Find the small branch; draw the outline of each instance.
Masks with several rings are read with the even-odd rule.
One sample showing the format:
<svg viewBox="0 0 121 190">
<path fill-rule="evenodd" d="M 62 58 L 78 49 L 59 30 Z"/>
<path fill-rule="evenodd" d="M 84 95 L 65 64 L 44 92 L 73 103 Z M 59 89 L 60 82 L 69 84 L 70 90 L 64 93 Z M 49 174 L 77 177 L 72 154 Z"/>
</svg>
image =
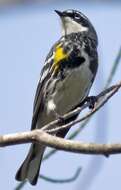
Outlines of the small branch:
<svg viewBox="0 0 121 190">
<path fill-rule="evenodd" d="M 120 47 L 116 57 L 114 63 L 110 72 L 110 74 L 107 80 L 105 87 L 106 88 L 110 85 L 115 74 L 118 68 L 119 64 L 121 60 L 121 47 Z"/>
<path fill-rule="evenodd" d="M 46 160 L 56 152 L 58 151 L 55 149 L 50 150 L 45 156 L 44 156 L 42 161 L 45 161 Z"/>
<path fill-rule="evenodd" d="M 75 110 L 71 111 L 63 116 L 64 121 L 65 120 L 72 117 L 73 116 L 79 113 L 89 106 L 89 102 L 88 102 L 81 107 L 76 108 Z M 53 125 L 54 127 L 57 126 L 60 122 L 60 120 L 58 119 L 52 122 L 47 125 L 46 125 L 43 127 L 42 128 L 43 131 L 51 132 L 49 131 L 53 130 Z"/>
<path fill-rule="evenodd" d="M 41 130 L 32 130 L 34 131 L 19 133 L 9 135 L 5 135 L 1 138 L 0 136 L 0 145 L 1 147 L 6 146 L 19 144 L 26 143 L 35 142 L 46 145 L 47 146 L 52 147 L 57 149 L 66 151 L 70 152 L 88 154 L 100 154 L 105 155 L 121 153 L 121 144 L 104 144 L 86 143 L 82 143 L 78 141 L 67 140 L 57 137 L 50 135 L 45 132 Z"/>
<path fill-rule="evenodd" d="M 67 179 L 53 179 L 49 177 L 42 175 L 40 175 L 40 179 L 41 178 L 49 182 L 54 183 L 59 183 L 64 184 L 62 183 L 67 183 L 75 181 L 78 177 L 81 171 L 81 168 L 79 168 L 75 171 L 77 172 L 71 177 Z"/>
<path fill-rule="evenodd" d="M 103 91 L 98 95 L 96 96 L 97 100 L 97 103 L 95 107 L 85 115 L 83 117 L 71 122 L 68 124 L 61 126 L 57 127 L 55 126 L 53 130 L 53 128 L 49 130 L 47 130 L 47 132 L 52 133 L 54 133 L 60 130 L 67 128 L 69 128 L 74 125 L 87 119 L 90 117 L 96 112 L 103 106 L 105 105 L 103 104 L 106 104 L 109 99 L 119 90 L 120 87 L 121 89 L 121 81 L 116 85 L 112 86 L 107 89 Z M 76 111 L 76 113 L 80 113 L 80 111 L 81 111 L 88 106 L 88 103 L 86 103 L 82 108 L 78 108 L 74 110 L 74 114 Z M 68 113 L 67 116 L 70 116 L 70 113 Z M 73 112 L 73 110 L 71 113 L 72 116 Z M 65 117 L 64 118 L 65 120 Z"/>
</svg>

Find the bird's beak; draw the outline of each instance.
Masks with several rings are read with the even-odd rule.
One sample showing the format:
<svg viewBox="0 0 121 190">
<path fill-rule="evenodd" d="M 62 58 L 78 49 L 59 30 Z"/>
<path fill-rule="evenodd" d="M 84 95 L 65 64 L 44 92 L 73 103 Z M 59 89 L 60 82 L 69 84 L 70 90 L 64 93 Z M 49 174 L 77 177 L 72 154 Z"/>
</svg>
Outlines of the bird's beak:
<svg viewBox="0 0 121 190">
<path fill-rule="evenodd" d="M 60 17 L 64 16 L 63 12 L 59 11 L 60 10 L 55 10 L 55 11 Z"/>
</svg>

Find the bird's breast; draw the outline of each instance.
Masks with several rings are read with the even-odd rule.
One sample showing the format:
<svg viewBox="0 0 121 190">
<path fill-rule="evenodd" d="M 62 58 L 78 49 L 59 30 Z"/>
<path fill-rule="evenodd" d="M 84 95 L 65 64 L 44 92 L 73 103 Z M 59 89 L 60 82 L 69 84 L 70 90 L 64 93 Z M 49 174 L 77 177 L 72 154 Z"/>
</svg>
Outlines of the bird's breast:
<svg viewBox="0 0 121 190">
<path fill-rule="evenodd" d="M 51 95 L 51 99 L 48 99 L 48 103 L 47 106 L 48 112 L 52 111 L 53 109 L 57 111 L 58 114 L 62 115 L 66 113 L 76 106 L 78 104 L 88 95 L 92 82 L 93 75 L 87 63 L 83 63 L 85 64 L 80 65 L 80 67 L 72 69 L 70 69 L 69 74 L 63 79 L 65 80 L 59 81 L 57 82 L 56 87 L 52 96 Z"/>
</svg>

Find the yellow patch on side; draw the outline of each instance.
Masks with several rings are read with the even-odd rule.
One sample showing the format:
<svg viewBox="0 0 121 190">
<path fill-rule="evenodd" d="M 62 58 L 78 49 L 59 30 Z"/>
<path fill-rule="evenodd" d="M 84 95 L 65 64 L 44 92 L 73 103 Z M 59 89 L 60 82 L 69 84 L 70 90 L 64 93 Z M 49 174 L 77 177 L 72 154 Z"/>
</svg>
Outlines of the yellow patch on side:
<svg viewBox="0 0 121 190">
<path fill-rule="evenodd" d="M 64 59 L 67 59 L 68 58 L 68 54 L 64 52 L 64 51 L 61 45 L 60 44 L 58 45 L 57 46 L 55 50 L 54 62 L 52 66 L 52 70 L 54 73 L 55 75 L 57 73 L 60 65 L 60 61 Z"/>
<path fill-rule="evenodd" d="M 64 52 L 64 51 L 61 45 L 60 44 L 56 47 L 54 59 L 54 64 L 56 65 L 62 60 L 66 58 L 68 58 L 68 54 Z"/>
</svg>

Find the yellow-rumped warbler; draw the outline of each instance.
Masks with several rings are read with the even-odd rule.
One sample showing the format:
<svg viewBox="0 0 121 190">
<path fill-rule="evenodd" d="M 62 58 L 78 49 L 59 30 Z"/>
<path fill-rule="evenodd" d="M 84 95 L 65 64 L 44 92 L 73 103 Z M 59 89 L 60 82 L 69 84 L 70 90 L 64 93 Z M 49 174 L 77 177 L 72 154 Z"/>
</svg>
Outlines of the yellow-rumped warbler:
<svg viewBox="0 0 121 190">
<path fill-rule="evenodd" d="M 62 36 L 58 42 L 54 44 L 49 53 L 45 61 L 45 63 L 41 73 L 40 80 L 38 85 L 34 102 L 33 114 L 31 130 L 38 128 L 42 128 L 43 126 L 56 119 L 57 115 L 61 116 L 79 106 L 82 101 L 87 97 L 95 77 L 97 71 L 98 63 L 97 47 L 98 41 L 96 32 L 94 28 L 87 17 L 80 12 L 75 10 L 68 10 L 61 12 L 56 10 L 56 13 L 60 16 L 62 23 Z M 31 184 L 34 185 L 37 183 L 40 167 L 41 162 L 45 148 L 46 146 L 35 143 L 33 143 L 27 156 L 25 160 L 18 171 L 16 175 L 16 180 L 22 181 L 28 179 Z M 67 133 L 69 129 L 65 129 L 54 135 L 64 138 Z M 66 121 L 66 123 L 75 118 L 79 115 L 77 113 L 74 117 Z"/>
</svg>

